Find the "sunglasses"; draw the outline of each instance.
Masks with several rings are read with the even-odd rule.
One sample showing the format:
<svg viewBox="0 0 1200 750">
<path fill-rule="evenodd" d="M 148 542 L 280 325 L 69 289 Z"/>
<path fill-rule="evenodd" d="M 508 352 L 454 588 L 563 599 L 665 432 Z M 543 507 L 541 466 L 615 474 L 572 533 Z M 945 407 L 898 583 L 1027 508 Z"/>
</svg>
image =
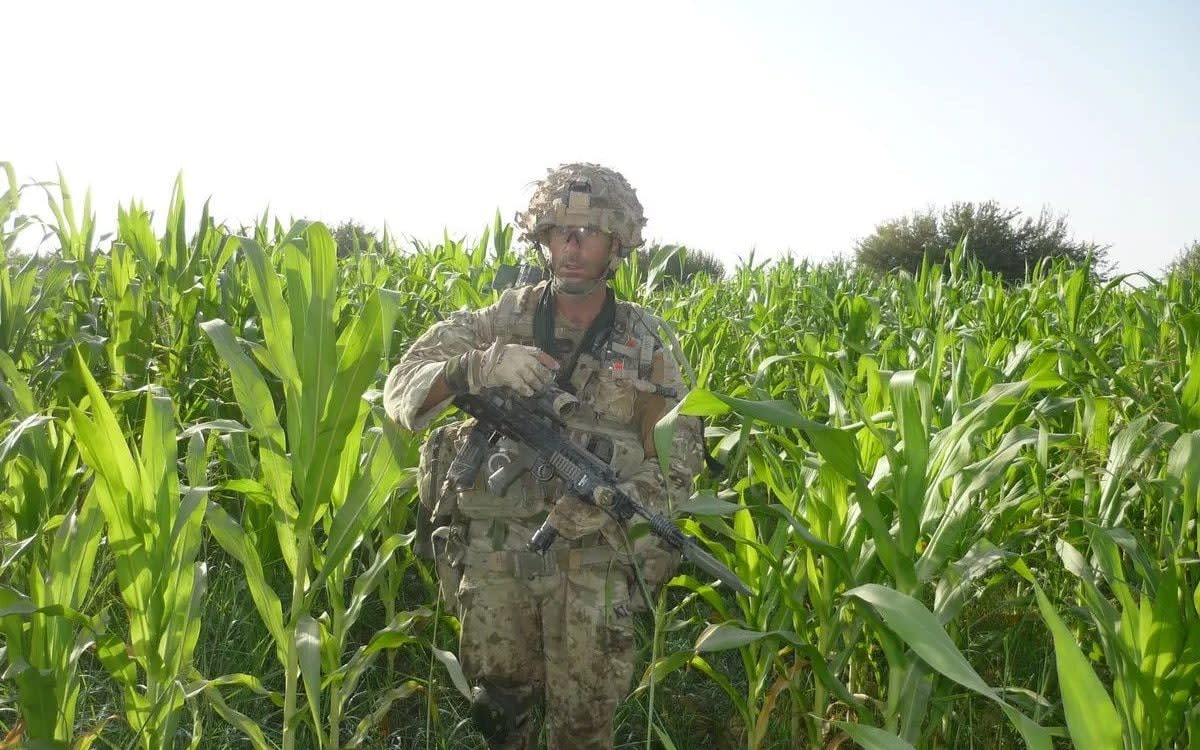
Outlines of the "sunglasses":
<svg viewBox="0 0 1200 750">
<path fill-rule="evenodd" d="M 567 227 L 555 226 L 550 229 L 548 235 L 550 241 L 557 243 L 564 243 L 573 238 L 577 245 L 582 245 L 585 240 L 593 239 L 598 237 L 605 238 L 611 241 L 612 234 L 595 228 L 589 227 Z"/>
</svg>

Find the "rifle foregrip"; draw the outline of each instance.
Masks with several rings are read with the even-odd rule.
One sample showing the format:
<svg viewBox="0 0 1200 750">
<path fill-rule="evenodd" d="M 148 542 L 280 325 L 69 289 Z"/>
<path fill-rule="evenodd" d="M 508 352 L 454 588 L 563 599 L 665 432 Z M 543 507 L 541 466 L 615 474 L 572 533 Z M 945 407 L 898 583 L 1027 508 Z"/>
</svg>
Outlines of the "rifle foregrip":
<svg viewBox="0 0 1200 750">
<path fill-rule="evenodd" d="M 738 576 L 709 553 L 698 546 L 694 540 L 686 536 L 668 519 L 664 515 L 656 513 L 649 516 L 648 521 L 653 532 L 678 548 L 683 555 L 707 573 L 717 578 L 737 592 L 750 597 L 754 593 Z"/>
<path fill-rule="evenodd" d="M 678 547 L 686 543 L 686 539 L 681 532 L 670 520 L 660 513 L 653 513 L 648 518 L 649 524 L 653 533 Z"/>
</svg>

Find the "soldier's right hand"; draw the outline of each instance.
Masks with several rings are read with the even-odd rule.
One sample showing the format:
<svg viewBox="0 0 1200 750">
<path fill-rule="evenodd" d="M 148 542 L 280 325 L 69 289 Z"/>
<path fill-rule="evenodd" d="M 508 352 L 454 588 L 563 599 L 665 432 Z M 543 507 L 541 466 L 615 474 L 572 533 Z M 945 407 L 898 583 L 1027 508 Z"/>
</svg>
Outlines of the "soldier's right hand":
<svg viewBox="0 0 1200 750">
<path fill-rule="evenodd" d="M 531 396 L 552 381 L 558 368 L 558 362 L 536 347 L 517 344 L 504 344 L 497 342 L 485 350 L 476 350 L 470 353 L 467 371 L 467 383 L 471 394 L 477 394 L 486 388 L 508 386 L 524 396 Z"/>
</svg>

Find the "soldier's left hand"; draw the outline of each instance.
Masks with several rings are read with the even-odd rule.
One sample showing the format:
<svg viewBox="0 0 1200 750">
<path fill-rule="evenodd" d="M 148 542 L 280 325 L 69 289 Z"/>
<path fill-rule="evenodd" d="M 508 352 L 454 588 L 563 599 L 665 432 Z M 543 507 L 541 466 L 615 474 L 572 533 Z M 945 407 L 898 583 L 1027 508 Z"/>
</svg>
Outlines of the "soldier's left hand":
<svg viewBox="0 0 1200 750">
<path fill-rule="evenodd" d="M 548 515 L 547 522 L 557 530 L 560 536 L 573 540 L 598 532 L 610 518 L 604 510 L 573 495 L 564 495 L 558 499 Z"/>
</svg>

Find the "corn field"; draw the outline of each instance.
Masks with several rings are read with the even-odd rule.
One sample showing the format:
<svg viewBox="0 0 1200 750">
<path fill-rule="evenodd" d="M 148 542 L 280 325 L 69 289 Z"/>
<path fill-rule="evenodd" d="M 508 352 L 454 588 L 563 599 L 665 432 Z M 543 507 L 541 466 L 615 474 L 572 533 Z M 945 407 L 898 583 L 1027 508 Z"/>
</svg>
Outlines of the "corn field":
<svg viewBox="0 0 1200 750">
<path fill-rule="evenodd" d="M 843 264 L 745 260 L 724 279 L 671 283 L 664 258 L 623 266 L 612 283 L 618 295 L 650 306 L 677 335 L 695 387 L 676 412 L 706 417 L 708 444 L 725 471 L 702 475 L 676 522 L 756 590 L 743 598 L 683 567 L 641 622 L 641 676 L 618 716 L 618 748 L 1200 748 L 1200 275 L 1099 281 L 1087 268 L 1038 267 L 1023 286 L 1007 286 L 975 266 L 961 246 L 948 266 L 875 278 Z M 228 228 L 204 209 L 190 226 L 178 182 L 166 215 L 154 217 L 136 202 L 118 209 L 115 233 L 100 239 L 90 201 L 77 205 L 64 182 L 22 186 L 2 162 L 6 184 L 0 211 L 0 748 L 483 748 L 466 721 L 465 682 L 454 656 L 458 622 L 442 608 L 430 565 L 413 554 L 416 456 L 423 436 L 402 432 L 384 417 L 379 389 L 391 364 L 439 314 L 492 302 L 495 269 L 522 256 L 509 227 L 497 218 L 477 242 L 365 242 L 341 258 L 326 226 L 301 221 Z M 50 216 L 21 213 L 33 190 L 49 198 Z"/>
</svg>

